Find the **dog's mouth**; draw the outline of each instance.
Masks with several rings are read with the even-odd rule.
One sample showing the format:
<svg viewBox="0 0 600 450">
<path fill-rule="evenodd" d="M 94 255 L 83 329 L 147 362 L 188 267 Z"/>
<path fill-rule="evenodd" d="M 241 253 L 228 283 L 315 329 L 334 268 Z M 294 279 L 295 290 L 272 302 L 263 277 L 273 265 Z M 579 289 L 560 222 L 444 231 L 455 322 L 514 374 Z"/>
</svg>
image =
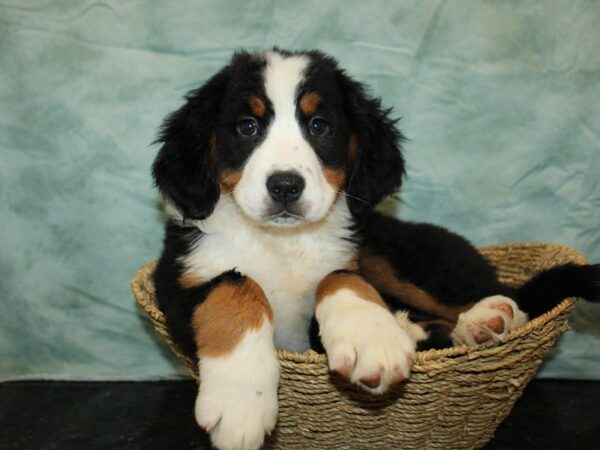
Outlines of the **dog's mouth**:
<svg viewBox="0 0 600 450">
<path fill-rule="evenodd" d="M 299 224 L 305 220 L 304 215 L 300 209 L 289 207 L 279 206 L 270 208 L 264 218 L 264 222 L 280 226 L 293 226 Z"/>
</svg>

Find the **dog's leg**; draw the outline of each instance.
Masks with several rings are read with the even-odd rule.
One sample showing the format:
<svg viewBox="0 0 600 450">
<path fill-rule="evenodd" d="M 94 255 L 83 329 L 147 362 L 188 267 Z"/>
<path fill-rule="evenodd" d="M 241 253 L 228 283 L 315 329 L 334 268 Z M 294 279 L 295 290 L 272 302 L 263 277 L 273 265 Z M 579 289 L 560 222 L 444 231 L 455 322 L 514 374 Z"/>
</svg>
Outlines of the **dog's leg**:
<svg viewBox="0 0 600 450">
<path fill-rule="evenodd" d="M 279 368 L 273 341 L 273 313 L 262 288 L 250 278 L 238 274 L 228 277 L 213 288 L 202 303 L 194 308 L 191 323 L 199 361 L 200 385 L 195 407 L 195 415 L 200 426 L 210 433 L 213 445 L 218 449 L 255 450 L 262 445 L 265 433 L 269 434 L 275 426 L 278 406 L 277 395 Z"/>
<path fill-rule="evenodd" d="M 456 326 L 452 332 L 451 337 L 454 345 L 459 345 L 466 344 L 475 346 L 492 339 L 498 341 L 504 341 L 509 332 L 527 321 L 527 316 L 517 305 L 513 300 L 505 296 L 500 295 L 496 295 L 485 298 L 477 303 L 467 311 L 459 315 Z"/>
<path fill-rule="evenodd" d="M 347 271 L 336 271 L 324 278 L 318 286 L 316 294 L 316 316 L 319 326 L 322 342 L 328 357 L 330 370 L 335 371 L 369 392 L 380 394 L 386 391 L 389 386 L 407 379 L 414 361 L 415 351 L 415 341 L 399 324 L 377 291 L 358 274 Z"/>
</svg>

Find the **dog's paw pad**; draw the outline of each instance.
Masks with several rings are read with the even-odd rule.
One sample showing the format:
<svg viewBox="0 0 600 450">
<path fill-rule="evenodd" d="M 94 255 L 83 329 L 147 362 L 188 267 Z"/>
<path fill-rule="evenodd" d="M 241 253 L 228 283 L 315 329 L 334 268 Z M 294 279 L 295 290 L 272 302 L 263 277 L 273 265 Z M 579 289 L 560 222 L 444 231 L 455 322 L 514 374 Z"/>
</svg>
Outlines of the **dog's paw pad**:
<svg viewBox="0 0 600 450">
<path fill-rule="evenodd" d="M 467 326 L 468 330 L 471 334 L 476 343 L 480 344 L 487 341 L 491 339 L 496 335 L 500 335 L 504 332 L 505 324 L 504 320 L 501 316 L 497 316 L 490 319 L 481 324 L 470 324 Z"/>
<path fill-rule="evenodd" d="M 510 304 L 505 302 L 500 302 L 502 303 L 495 303 L 490 305 L 491 308 L 499 310 L 505 313 L 512 319 L 514 318 L 514 312 L 513 308 Z"/>
<path fill-rule="evenodd" d="M 494 340 L 503 342 L 510 331 L 523 324 L 527 321 L 527 315 L 520 310 L 515 302 L 510 298 L 498 295 L 486 298 L 477 303 L 470 309 L 460 315 L 456 326 L 452 334 L 452 338 L 455 345 L 467 344 L 470 345 L 478 345 L 490 340 Z"/>
<path fill-rule="evenodd" d="M 378 388 L 381 382 L 381 376 L 377 374 L 376 375 L 372 375 L 364 377 L 360 379 L 360 383 L 372 389 L 374 389 Z"/>
</svg>

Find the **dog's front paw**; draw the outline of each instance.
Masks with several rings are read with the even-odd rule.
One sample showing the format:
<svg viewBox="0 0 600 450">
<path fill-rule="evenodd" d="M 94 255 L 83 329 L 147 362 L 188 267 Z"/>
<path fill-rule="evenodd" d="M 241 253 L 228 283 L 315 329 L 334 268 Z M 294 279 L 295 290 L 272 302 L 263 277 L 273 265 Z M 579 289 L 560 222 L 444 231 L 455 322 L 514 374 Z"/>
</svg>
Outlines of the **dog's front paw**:
<svg viewBox="0 0 600 450">
<path fill-rule="evenodd" d="M 196 417 L 200 426 L 210 433 L 212 444 L 219 450 L 256 450 L 262 446 L 265 434 L 270 434 L 276 423 L 278 405 L 276 393 L 259 390 L 254 386 L 243 385 L 229 386 L 218 389 L 206 389 L 201 386 L 196 402 Z"/>
<path fill-rule="evenodd" d="M 195 414 L 198 424 L 210 434 L 213 445 L 220 450 L 256 450 L 262 446 L 265 434 L 270 434 L 275 427 L 278 407 L 277 392 L 279 376 L 278 363 L 272 342 L 267 341 L 252 330 L 246 334 L 236 349 L 229 356 L 214 358 L 201 358 L 199 368 L 201 381 L 195 407 Z"/>
<path fill-rule="evenodd" d="M 451 335 L 454 345 L 460 345 L 465 344 L 476 346 L 492 339 L 501 342 L 505 341 L 507 335 L 510 331 L 523 324 L 527 321 L 527 315 L 519 309 L 516 303 L 511 299 L 507 297 L 499 295 L 495 295 L 484 299 L 478 302 L 470 309 L 464 313 L 460 314 L 456 326 Z"/>
<path fill-rule="evenodd" d="M 323 300 L 319 305 L 316 312 L 323 344 L 327 354 L 330 370 L 337 372 L 371 393 L 380 394 L 386 391 L 388 387 L 408 378 L 415 358 L 415 342 L 398 323 L 390 311 L 378 304 L 358 297 L 352 290 L 341 289 Z"/>
</svg>

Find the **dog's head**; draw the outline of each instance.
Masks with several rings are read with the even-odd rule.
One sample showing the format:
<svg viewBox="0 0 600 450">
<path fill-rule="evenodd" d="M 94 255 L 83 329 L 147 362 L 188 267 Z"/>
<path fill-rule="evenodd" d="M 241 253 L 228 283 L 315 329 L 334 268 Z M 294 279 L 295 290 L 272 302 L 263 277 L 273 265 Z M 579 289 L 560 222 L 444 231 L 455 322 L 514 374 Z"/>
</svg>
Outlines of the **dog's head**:
<svg viewBox="0 0 600 450">
<path fill-rule="evenodd" d="M 243 213 L 255 222 L 277 226 L 292 226 L 319 221 L 327 216 L 339 195 L 345 195 L 351 213 L 358 219 L 400 186 L 404 170 L 400 146 L 402 138 L 387 110 L 381 108 L 380 100 L 368 97 L 363 86 L 346 75 L 332 59 L 318 52 L 291 53 L 277 50 L 253 55 L 245 52 L 235 54 L 230 63 L 200 88 L 188 94 L 186 103 L 165 120 L 159 140 L 163 144 L 152 168 L 156 185 L 186 219 L 204 219 L 210 215 L 221 195 L 230 194 Z"/>
</svg>

